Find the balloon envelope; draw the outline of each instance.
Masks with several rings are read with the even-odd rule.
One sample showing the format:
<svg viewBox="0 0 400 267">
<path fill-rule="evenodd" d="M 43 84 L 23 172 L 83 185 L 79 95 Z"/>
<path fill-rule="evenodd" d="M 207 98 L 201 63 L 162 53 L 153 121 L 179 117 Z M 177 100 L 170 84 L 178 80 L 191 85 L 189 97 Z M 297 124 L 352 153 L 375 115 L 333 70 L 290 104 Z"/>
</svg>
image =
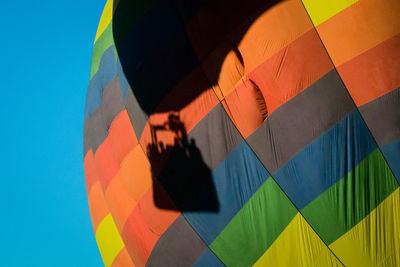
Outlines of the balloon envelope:
<svg viewBox="0 0 400 267">
<path fill-rule="evenodd" d="M 338 1 L 296 0 L 281 1 L 251 0 L 146 0 L 108 0 L 96 34 L 84 118 L 84 165 L 89 206 L 97 243 L 106 266 L 338 266 L 400 266 L 400 19 L 400 2 L 396 0 L 342 0 Z"/>
</svg>

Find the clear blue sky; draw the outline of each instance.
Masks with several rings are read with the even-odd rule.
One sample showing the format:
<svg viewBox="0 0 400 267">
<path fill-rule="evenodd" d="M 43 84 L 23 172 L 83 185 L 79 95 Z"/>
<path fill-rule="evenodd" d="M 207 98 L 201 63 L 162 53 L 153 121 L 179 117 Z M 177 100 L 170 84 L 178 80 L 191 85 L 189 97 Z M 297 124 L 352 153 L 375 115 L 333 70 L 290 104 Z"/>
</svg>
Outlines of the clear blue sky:
<svg viewBox="0 0 400 267">
<path fill-rule="evenodd" d="M 103 266 L 93 233 L 86 196 L 82 155 L 84 107 L 89 76 L 91 55 L 96 29 L 106 0 L 59 1 L 41 0 L 23 0 L 21 1 L 2 1 L 0 11 L 0 48 L 1 54 L 0 73 L 1 83 L 0 110 L 1 122 L 0 139 L 2 143 L 0 152 L 1 172 L 0 203 L 1 207 L 0 234 L 0 266 Z"/>
</svg>

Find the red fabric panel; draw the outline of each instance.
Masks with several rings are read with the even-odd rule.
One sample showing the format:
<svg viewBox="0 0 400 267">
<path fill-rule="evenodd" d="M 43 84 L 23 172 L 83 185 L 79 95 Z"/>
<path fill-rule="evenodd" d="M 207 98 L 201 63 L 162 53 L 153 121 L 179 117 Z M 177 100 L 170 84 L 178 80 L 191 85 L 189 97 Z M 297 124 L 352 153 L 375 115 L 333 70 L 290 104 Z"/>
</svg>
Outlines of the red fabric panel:
<svg viewBox="0 0 400 267">
<path fill-rule="evenodd" d="M 95 157 L 96 164 L 99 176 L 100 181 L 103 187 L 104 192 L 105 192 L 110 181 L 112 180 L 119 170 L 119 165 L 114 158 L 111 143 L 108 136 L 102 144 L 101 144 L 96 152 Z"/>
<path fill-rule="evenodd" d="M 282 49 L 271 58 L 266 61 L 255 70 L 248 75 L 249 79 L 253 81 L 260 89 L 264 96 L 269 115 L 277 108 L 295 96 L 316 81 L 333 68 L 333 66 L 314 28 L 312 29 Z"/>
<path fill-rule="evenodd" d="M 124 158 L 134 147 L 138 142 L 136 135 L 133 128 L 126 109 L 125 109 L 114 119 L 110 127 L 109 132 L 109 137 L 112 148 L 113 155 L 117 163 L 120 164 Z"/>
<path fill-rule="evenodd" d="M 261 92 L 253 83 L 247 79 L 240 83 L 237 87 L 233 92 L 226 96 L 222 103 L 229 116 L 230 116 L 235 125 L 243 136 L 245 138 L 249 136 L 253 132 L 262 124 L 266 116 L 266 111 L 267 111 L 264 99 Z"/>
</svg>

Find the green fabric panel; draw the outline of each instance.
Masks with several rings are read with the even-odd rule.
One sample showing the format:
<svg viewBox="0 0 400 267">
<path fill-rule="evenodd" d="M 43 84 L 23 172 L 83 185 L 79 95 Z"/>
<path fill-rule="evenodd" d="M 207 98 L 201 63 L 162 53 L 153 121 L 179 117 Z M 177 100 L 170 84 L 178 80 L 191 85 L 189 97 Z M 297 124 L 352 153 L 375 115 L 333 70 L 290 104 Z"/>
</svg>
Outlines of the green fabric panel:
<svg viewBox="0 0 400 267">
<path fill-rule="evenodd" d="M 302 209 L 301 213 L 327 244 L 331 244 L 341 236 L 348 231 L 364 218 L 380 203 L 398 187 L 397 182 L 380 151 L 376 149 L 350 172 L 343 178 L 310 203 L 309 205 Z"/>
<path fill-rule="evenodd" d="M 258 190 L 221 233 L 213 242 L 210 247 L 220 260 L 228 266 L 249 266 L 255 263 L 266 251 L 298 212 L 294 206 L 281 190 L 274 180 L 270 177 L 266 181 Z"/>
<path fill-rule="evenodd" d="M 115 62 L 119 61 L 118 60 L 118 53 L 115 45 L 114 48 Z"/>
<path fill-rule="evenodd" d="M 115 27 L 114 31 L 115 35 L 115 42 L 118 46 L 125 36 L 136 22 L 143 16 L 161 2 L 161 0 L 131 1 L 128 0 L 124 1 L 119 1 L 118 5 L 114 11 L 113 22 Z"/>
<path fill-rule="evenodd" d="M 94 45 L 92 58 L 91 65 L 90 79 L 94 76 L 97 71 L 98 71 L 103 53 L 111 46 L 115 43 L 113 42 L 112 27 L 112 23 L 110 23 L 99 38 L 97 40 Z"/>
</svg>

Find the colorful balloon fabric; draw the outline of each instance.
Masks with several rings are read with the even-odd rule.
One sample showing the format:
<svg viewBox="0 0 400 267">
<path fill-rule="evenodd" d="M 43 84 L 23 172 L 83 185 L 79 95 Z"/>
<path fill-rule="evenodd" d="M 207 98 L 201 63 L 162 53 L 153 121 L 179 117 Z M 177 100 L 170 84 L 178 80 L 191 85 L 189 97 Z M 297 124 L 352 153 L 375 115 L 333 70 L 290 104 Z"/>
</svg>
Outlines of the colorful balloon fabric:
<svg viewBox="0 0 400 267">
<path fill-rule="evenodd" d="M 108 0 L 102 15 L 95 40 L 84 119 L 84 164 L 88 199 L 94 232 L 105 266 L 400 266 L 400 0 L 290 0 L 286 1 L 244 0 Z"/>
</svg>

